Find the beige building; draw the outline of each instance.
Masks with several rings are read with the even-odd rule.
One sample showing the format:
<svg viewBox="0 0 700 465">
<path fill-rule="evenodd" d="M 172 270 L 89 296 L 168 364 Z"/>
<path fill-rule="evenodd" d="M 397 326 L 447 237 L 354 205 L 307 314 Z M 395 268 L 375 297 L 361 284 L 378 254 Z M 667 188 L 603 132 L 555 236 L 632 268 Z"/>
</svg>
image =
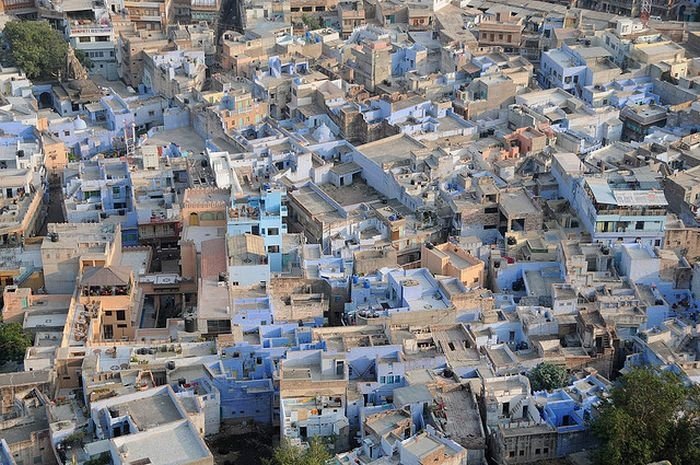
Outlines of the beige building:
<svg viewBox="0 0 700 465">
<path fill-rule="evenodd" d="M 169 17 L 171 13 L 171 0 L 124 0 L 124 9 L 128 18 L 139 30 L 154 31 L 164 31 L 169 22 Z"/>
<path fill-rule="evenodd" d="M 465 90 L 457 91 L 456 98 L 453 103 L 456 113 L 461 115 L 466 119 L 470 119 L 475 117 L 486 111 L 498 109 L 505 105 L 514 103 L 517 87 L 515 82 L 507 75 L 500 73 L 494 73 L 474 79 Z"/>
<path fill-rule="evenodd" d="M 126 84 L 135 88 L 140 84 L 143 78 L 144 62 L 144 52 L 156 52 L 165 49 L 169 44 L 167 37 L 162 32 L 156 31 L 148 31 L 128 29 L 120 32 L 118 40 L 117 54 L 120 65 L 118 72 L 120 78 L 124 80 Z"/>
<path fill-rule="evenodd" d="M 49 312 L 67 309 L 70 304 L 71 294 L 34 294 L 31 288 L 23 287 L 19 287 L 12 285 L 5 288 L 3 292 L 3 300 L 2 317 L 5 322 L 20 322 L 24 321 L 25 314 L 30 314 L 34 312 Z"/>
<path fill-rule="evenodd" d="M 455 244 L 447 243 L 438 245 L 423 245 L 421 251 L 421 267 L 428 268 L 434 275 L 442 275 L 454 277 L 461 281 L 467 287 L 484 287 L 484 262 L 466 252 L 463 248 Z"/>
<path fill-rule="evenodd" d="M 524 27 L 521 19 L 511 17 L 510 12 L 507 10 L 496 12 L 495 17 L 479 22 L 478 29 L 479 32 L 478 41 L 480 47 L 491 46 L 502 47 L 505 52 L 513 52 L 518 51 L 521 45 L 522 34 Z"/>
<path fill-rule="evenodd" d="M 696 227 L 687 227 L 680 221 L 666 223 L 665 231 L 664 248 L 676 250 L 690 260 L 697 260 L 700 256 L 700 228 Z"/>
<path fill-rule="evenodd" d="M 292 21 L 301 21 L 304 16 L 318 16 L 328 11 L 334 10 L 337 6 L 338 0 L 291 0 L 290 5 Z"/>
<path fill-rule="evenodd" d="M 51 393 L 54 380 L 54 374 L 49 370 L 39 370 L 35 371 L 30 371 L 0 374 L 0 415 L 6 415 L 12 412 L 17 400 L 29 394 L 32 390 L 37 389 L 43 393 L 47 394 Z"/>
<path fill-rule="evenodd" d="M 43 188 L 34 175 L 37 174 L 31 169 L 4 169 L 0 182 L 0 246 L 18 246 L 23 244 L 26 238 L 34 235 L 40 225 L 39 221 L 44 192 Z"/>
<path fill-rule="evenodd" d="M 387 40 L 379 40 L 375 41 L 364 41 L 361 45 L 357 45 L 352 48 L 352 56 L 354 60 L 354 64 L 353 69 L 355 82 L 364 86 L 370 92 L 374 91 L 376 86 L 385 80 L 391 77 L 391 43 Z"/>
<path fill-rule="evenodd" d="M 119 224 L 102 223 L 98 224 L 84 223 L 76 224 L 66 223 L 64 224 L 48 224 L 48 236 L 44 238 L 41 248 L 41 253 L 47 292 L 58 294 L 72 294 L 77 284 L 77 279 L 86 267 L 99 267 L 119 262 L 121 255 L 121 232 Z"/>
<path fill-rule="evenodd" d="M 49 173 L 54 176 L 62 177 L 63 169 L 68 165 L 68 153 L 64 142 L 47 132 L 41 136 L 42 147 L 44 154 L 44 165 Z"/>
<path fill-rule="evenodd" d="M 133 340 L 136 316 L 140 316 L 140 301 L 138 288 L 135 284 L 132 270 L 123 266 L 108 266 L 101 267 L 88 267 L 83 270 L 79 286 L 81 307 L 76 308 L 75 316 L 72 329 L 73 334 L 77 336 L 80 329 L 81 314 L 86 322 L 82 325 L 84 329 L 85 339 L 92 342 L 105 341 L 120 341 Z"/>
<path fill-rule="evenodd" d="M 50 465 L 57 464 L 52 445 L 46 409 L 47 397 L 40 391 L 31 389 L 26 395 L 15 397 L 12 413 L 3 419 L 0 423 L 0 438 L 6 442 L 8 451 L 15 464 L 21 465 L 26 464 L 35 464 Z M 0 463 L 5 463 L 0 454 Z"/>
<path fill-rule="evenodd" d="M 337 6 L 338 18 L 340 24 L 341 34 L 344 39 L 348 38 L 355 28 L 365 24 L 365 11 L 363 1 L 359 0 L 344 0 L 339 2 Z"/>
</svg>

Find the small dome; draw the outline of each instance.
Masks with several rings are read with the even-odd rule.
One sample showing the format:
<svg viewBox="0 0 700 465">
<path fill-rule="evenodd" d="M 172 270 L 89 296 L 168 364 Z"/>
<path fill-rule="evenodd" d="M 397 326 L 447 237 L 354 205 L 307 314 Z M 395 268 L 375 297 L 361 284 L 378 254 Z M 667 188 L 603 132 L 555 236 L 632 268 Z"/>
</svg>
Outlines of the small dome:
<svg viewBox="0 0 700 465">
<path fill-rule="evenodd" d="M 327 142 L 333 140 L 333 135 L 330 129 L 324 123 L 319 126 L 313 133 L 315 139 L 320 142 Z"/>
<path fill-rule="evenodd" d="M 74 128 L 78 130 L 80 130 L 87 129 L 87 125 L 84 120 L 83 121 L 80 117 L 76 117 L 76 118 L 74 121 Z"/>
</svg>

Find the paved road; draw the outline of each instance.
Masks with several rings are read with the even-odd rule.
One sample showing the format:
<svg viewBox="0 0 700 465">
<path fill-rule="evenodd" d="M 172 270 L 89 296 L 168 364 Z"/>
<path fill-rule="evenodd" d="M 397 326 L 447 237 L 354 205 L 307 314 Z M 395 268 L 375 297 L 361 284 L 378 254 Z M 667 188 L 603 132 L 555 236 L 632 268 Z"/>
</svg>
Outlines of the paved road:
<svg viewBox="0 0 700 465">
<path fill-rule="evenodd" d="M 56 184 L 52 184 L 49 189 L 49 202 L 45 209 L 46 213 L 43 225 L 40 229 L 38 235 L 43 236 L 47 235 L 47 227 L 48 223 L 61 223 L 65 222 L 65 219 L 63 211 L 63 193 L 60 185 Z"/>
</svg>

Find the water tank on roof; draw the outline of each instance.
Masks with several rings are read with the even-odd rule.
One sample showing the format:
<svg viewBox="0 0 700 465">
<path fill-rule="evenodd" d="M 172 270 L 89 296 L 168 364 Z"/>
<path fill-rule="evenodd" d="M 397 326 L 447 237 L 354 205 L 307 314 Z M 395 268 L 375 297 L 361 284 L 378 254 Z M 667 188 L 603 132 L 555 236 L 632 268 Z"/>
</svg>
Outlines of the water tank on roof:
<svg viewBox="0 0 700 465">
<path fill-rule="evenodd" d="M 185 326 L 185 332 L 192 333 L 197 331 L 197 321 L 194 315 L 188 315 L 184 318 Z"/>
</svg>

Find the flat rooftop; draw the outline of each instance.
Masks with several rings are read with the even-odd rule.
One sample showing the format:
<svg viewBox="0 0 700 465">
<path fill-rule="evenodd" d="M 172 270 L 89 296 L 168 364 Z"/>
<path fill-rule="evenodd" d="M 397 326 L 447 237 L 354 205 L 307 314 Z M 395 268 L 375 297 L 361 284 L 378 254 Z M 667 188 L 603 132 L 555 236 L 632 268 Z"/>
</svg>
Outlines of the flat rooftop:
<svg viewBox="0 0 700 465">
<path fill-rule="evenodd" d="M 16 372 L 4 374 L 0 374 L 0 387 L 5 386 L 20 386 L 34 384 L 41 384 L 51 382 L 51 374 L 49 370 L 41 370 L 39 371 L 34 371 Z"/>
<path fill-rule="evenodd" d="M 130 247 L 122 251 L 120 262 L 120 266 L 132 269 L 135 275 L 140 275 L 148 273 L 151 256 L 151 249 L 147 247 Z"/>
<path fill-rule="evenodd" d="M 45 327 L 64 327 L 67 320 L 68 305 L 65 306 L 66 313 L 53 312 L 53 313 L 34 312 L 26 314 L 24 322 L 24 329 L 31 328 L 29 329 Z"/>
<path fill-rule="evenodd" d="M 190 240 L 194 242 L 196 250 L 200 253 L 202 250 L 202 243 L 208 240 L 225 237 L 226 231 L 226 226 L 195 226 L 185 225 L 182 232 L 181 240 Z"/>
<path fill-rule="evenodd" d="M 169 146 L 172 142 L 179 147 L 181 151 L 185 151 L 192 155 L 199 155 L 199 153 L 204 151 L 205 145 L 204 139 L 197 134 L 191 127 L 184 127 L 177 129 L 157 132 L 144 143 L 144 145 Z"/>
<path fill-rule="evenodd" d="M 412 454 L 419 458 L 423 458 L 440 448 L 444 449 L 445 454 L 448 454 L 452 451 L 438 441 L 431 437 L 425 432 L 411 438 L 404 443 L 404 448 Z"/>
<path fill-rule="evenodd" d="M 404 134 L 400 134 L 365 144 L 358 147 L 358 151 L 365 155 L 369 159 L 381 166 L 386 163 L 393 163 L 399 161 L 408 160 L 412 151 L 421 150 L 427 147 Z"/>
<path fill-rule="evenodd" d="M 317 219 L 325 223 L 332 223 L 337 221 L 341 221 L 344 219 L 335 206 L 330 203 L 311 187 L 308 185 L 287 194 L 293 198 L 301 205 L 312 215 Z"/>
<path fill-rule="evenodd" d="M 445 417 L 442 425 L 444 430 L 452 440 L 454 440 L 464 447 L 469 447 L 476 440 L 485 439 L 478 408 L 469 392 L 465 387 L 460 389 L 453 389 L 442 392 L 436 393 L 436 397 L 441 400 L 444 407 Z"/>
<path fill-rule="evenodd" d="M 213 457 L 195 429 L 188 420 L 182 420 L 175 423 L 165 425 L 143 433 L 132 434 L 115 438 L 111 440 L 116 453 L 121 457 L 122 463 L 158 465 L 175 465 L 196 463 L 204 465 L 213 463 Z"/>
<path fill-rule="evenodd" d="M 399 425 L 404 421 L 410 418 L 406 413 L 400 410 L 393 410 L 369 416 L 366 421 L 366 426 L 372 430 L 376 434 L 381 437 L 398 428 Z"/>
<path fill-rule="evenodd" d="M 117 412 L 117 416 L 130 416 L 138 428 L 142 431 L 147 430 L 182 419 L 182 416 L 172 398 L 166 392 L 155 395 L 136 399 L 120 404 L 110 406 L 108 410 Z"/>
<path fill-rule="evenodd" d="M 338 187 L 332 184 L 326 184 L 319 187 L 334 200 L 344 207 L 361 203 L 372 202 L 384 198 L 381 194 L 362 180 L 358 180 L 349 185 Z"/>
<path fill-rule="evenodd" d="M 541 211 L 536 207 L 523 189 L 519 189 L 514 191 L 501 193 L 499 204 L 508 216 L 517 217 L 523 217 L 529 214 L 537 214 Z"/>
</svg>

